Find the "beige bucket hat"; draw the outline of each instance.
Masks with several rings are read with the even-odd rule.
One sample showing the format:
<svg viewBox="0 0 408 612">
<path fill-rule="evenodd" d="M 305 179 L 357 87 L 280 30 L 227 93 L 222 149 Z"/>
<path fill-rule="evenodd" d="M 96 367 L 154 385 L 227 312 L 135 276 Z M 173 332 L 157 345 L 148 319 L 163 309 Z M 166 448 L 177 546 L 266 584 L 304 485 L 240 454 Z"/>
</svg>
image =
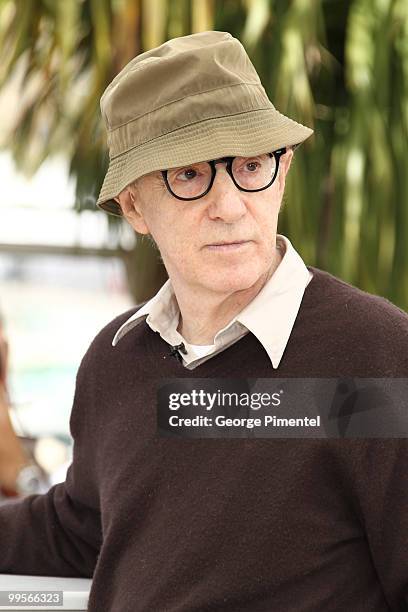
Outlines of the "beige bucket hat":
<svg viewBox="0 0 408 612">
<path fill-rule="evenodd" d="M 227 32 L 207 31 L 169 40 L 160 46 L 139 55 L 129 62 L 113 80 L 102 95 L 100 104 L 107 131 L 110 162 L 96 205 L 112 214 L 122 216 L 121 208 L 114 199 L 124 188 L 139 177 L 156 170 L 162 170 L 231 155 L 247 156 L 270 152 L 285 146 L 298 145 L 312 134 L 313 130 L 298 123 L 278 112 L 268 98 L 257 73 L 240 41 Z"/>
</svg>

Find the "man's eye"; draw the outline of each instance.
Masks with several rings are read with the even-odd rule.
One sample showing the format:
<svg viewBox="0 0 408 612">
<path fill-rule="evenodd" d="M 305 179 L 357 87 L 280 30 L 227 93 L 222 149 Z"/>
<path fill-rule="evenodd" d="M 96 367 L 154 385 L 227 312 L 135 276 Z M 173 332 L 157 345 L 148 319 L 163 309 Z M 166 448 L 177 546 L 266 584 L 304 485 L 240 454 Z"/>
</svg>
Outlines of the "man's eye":
<svg viewBox="0 0 408 612">
<path fill-rule="evenodd" d="M 197 174 L 197 172 L 196 170 L 192 168 L 189 168 L 184 170 L 180 173 L 177 176 L 178 179 L 185 180 L 185 179 L 190 180 L 196 178 Z"/>
<path fill-rule="evenodd" d="M 247 162 L 246 167 L 248 169 L 252 172 L 256 171 L 260 166 L 260 164 L 259 163 L 255 161 L 250 161 L 252 162 Z"/>
</svg>

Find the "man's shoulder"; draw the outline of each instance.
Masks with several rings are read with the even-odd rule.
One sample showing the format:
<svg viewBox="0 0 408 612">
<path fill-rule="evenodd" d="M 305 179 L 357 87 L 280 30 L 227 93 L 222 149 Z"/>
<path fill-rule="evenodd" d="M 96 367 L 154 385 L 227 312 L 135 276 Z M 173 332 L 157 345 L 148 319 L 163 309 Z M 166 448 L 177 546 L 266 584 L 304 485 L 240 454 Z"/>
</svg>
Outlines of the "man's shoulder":
<svg viewBox="0 0 408 612">
<path fill-rule="evenodd" d="M 386 326 L 397 326 L 408 333 L 408 314 L 386 297 L 363 290 L 325 270 L 309 266 L 311 270 L 318 280 L 319 292 L 322 302 L 327 308 L 328 312 L 332 310 L 330 306 L 337 310 L 338 320 L 343 319 L 357 321 L 362 327 L 375 325 Z"/>
<path fill-rule="evenodd" d="M 314 301 L 321 302 L 316 308 L 314 320 L 319 333 L 330 334 L 344 347 L 356 355 L 363 351 L 367 359 L 378 363 L 379 370 L 386 371 L 386 364 L 389 364 L 389 372 L 408 372 L 408 314 L 385 297 L 367 292 L 325 271 L 316 268 L 311 271 L 316 274 L 316 283 L 314 291 Z"/>
<path fill-rule="evenodd" d="M 91 342 L 83 359 L 89 361 L 93 355 L 98 355 L 98 360 L 100 361 L 105 357 L 109 357 L 110 353 L 115 350 L 112 345 L 112 341 L 116 333 L 123 323 L 124 323 L 140 309 L 147 302 L 145 301 L 134 306 L 118 315 L 106 324 L 96 335 Z"/>
</svg>

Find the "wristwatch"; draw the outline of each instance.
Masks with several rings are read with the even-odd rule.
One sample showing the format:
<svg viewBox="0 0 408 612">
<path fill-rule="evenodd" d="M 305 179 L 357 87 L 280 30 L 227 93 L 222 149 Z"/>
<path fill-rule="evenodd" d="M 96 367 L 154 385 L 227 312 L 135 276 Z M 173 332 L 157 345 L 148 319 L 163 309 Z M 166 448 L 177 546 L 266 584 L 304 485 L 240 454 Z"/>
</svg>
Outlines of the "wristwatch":
<svg viewBox="0 0 408 612">
<path fill-rule="evenodd" d="M 30 464 L 23 467 L 18 474 L 16 481 L 16 488 L 18 495 L 22 496 L 29 495 L 35 493 L 39 493 L 43 489 L 44 481 L 43 475 L 41 470 L 36 464 Z"/>
</svg>

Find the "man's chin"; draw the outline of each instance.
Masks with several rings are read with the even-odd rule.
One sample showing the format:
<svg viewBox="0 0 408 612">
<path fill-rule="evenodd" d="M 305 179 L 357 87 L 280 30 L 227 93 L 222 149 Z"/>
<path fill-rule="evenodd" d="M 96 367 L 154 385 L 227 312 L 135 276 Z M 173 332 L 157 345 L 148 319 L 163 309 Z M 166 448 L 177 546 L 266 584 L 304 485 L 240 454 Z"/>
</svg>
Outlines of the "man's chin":
<svg viewBox="0 0 408 612">
<path fill-rule="evenodd" d="M 254 286 L 259 279 L 260 275 L 258 274 L 251 274 L 239 276 L 232 270 L 228 275 L 224 275 L 214 278 L 209 279 L 207 286 L 212 291 L 225 294 L 226 293 L 233 293 L 247 290 Z"/>
</svg>

